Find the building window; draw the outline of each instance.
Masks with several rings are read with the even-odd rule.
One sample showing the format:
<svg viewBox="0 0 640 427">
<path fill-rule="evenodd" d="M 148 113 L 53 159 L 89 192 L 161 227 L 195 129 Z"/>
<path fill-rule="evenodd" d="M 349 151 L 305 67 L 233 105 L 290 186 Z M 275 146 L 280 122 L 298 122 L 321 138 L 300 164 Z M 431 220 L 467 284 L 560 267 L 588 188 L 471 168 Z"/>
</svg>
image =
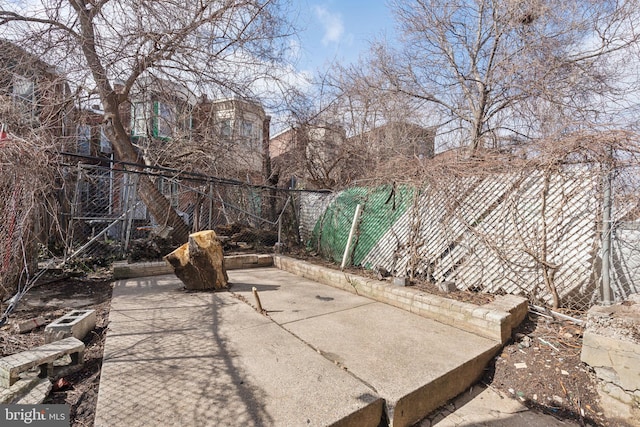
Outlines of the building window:
<svg viewBox="0 0 640 427">
<path fill-rule="evenodd" d="M 135 102 L 132 107 L 132 135 L 138 137 L 142 137 L 147 135 L 147 115 L 146 106 L 144 102 Z"/>
<path fill-rule="evenodd" d="M 176 121 L 176 114 L 174 108 L 169 104 L 157 101 L 154 104 L 154 136 L 160 138 L 170 138 L 173 134 L 174 128 Z"/>
<path fill-rule="evenodd" d="M 110 142 L 105 132 L 104 128 L 100 128 L 100 149 L 101 153 L 107 154 L 111 154 L 112 152 L 112 147 Z"/>
<path fill-rule="evenodd" d="M 253 128 L 254 128 L 253 123 L 249 121 L 243 120 L 242 123 L 241 134 L 243 137 L 252 138 L 254 133 Z"/>
<path fill-rule="evenodd" d="M 179 186 L 178 182 L 164 178 L 160 178 L 157 185 L 159 190 L 170 202 L 171 206 L 175 209 L 177 209 L 179 205 Z"/>
<path fill-rule="evenodd" d="M 224 137 L 231 137 L 232 133 L 232 124 L 231 119 L 225 119 L 221 121 L 220 126 L 220 135 Z"/>
<path fill-rule="evenodd" d="M 20 111 L 33 117 L 35 114 L 35 87 L 34 80 L 15 74 L 14 73 L 12 80 L 12 91 L 13 103 Z"/>
<path fill-rule="evenodd" d="M 18 75 L 13 75 L 13 95 L 15 100 L 30 104 L 34 103 L 34 81 L 25 77 Z"/>
<path fill-rule="evenodd" d="M 91 127 L 88 125 L 79 125 L 77 128 L 77 153 L 84 155 L 91 155 Z"/>
<path fill-rule="evenodd" d="M 253 122 L 244 119 L 241 123 L 241 135 L 243 139 L 250 147 L 254 148 L 259 145 L 260 139 L 260 128 Z"/>
</svg>

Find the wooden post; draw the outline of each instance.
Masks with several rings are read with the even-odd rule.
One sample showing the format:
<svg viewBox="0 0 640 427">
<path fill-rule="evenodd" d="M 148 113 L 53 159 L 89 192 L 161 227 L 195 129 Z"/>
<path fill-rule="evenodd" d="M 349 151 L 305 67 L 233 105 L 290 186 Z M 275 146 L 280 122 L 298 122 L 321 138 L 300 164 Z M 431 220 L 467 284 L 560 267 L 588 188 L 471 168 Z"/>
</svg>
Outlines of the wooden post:
<svg viewBox="0 0 640 427">
<path fill-rule="evenodd" d="M 341 266 L 341 270 L 345 269 L 350 252 L 352 242 L 357 226 L 360 215 L 362 211 L 361 205 L 358 204 L 355 212 L 347 242 L 345 249 Z"/>
<path fill-rule="evenodd" d="M 259 297 L 258 292 L 256 287 L 252 287 L 252 292 L 256 302 L 257 310 L 262 313 L 264 311 Z"/>
</svg>

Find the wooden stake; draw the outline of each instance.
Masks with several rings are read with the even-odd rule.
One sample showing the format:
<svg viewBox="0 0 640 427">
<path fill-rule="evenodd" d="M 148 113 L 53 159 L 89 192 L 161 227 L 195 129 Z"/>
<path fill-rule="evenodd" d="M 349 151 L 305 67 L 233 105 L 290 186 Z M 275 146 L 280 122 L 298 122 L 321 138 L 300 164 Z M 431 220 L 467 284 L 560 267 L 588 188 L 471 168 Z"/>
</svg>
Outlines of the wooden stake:
<svg viewBox="0 0 640 427">
<path fill-rule="evenodd" d="M 256 303 L 258 311 L 262 313 L 264 310 L 262 307 L 260 299 L 256 287 L 253 287 L 252 290 Z"/>
</svg>

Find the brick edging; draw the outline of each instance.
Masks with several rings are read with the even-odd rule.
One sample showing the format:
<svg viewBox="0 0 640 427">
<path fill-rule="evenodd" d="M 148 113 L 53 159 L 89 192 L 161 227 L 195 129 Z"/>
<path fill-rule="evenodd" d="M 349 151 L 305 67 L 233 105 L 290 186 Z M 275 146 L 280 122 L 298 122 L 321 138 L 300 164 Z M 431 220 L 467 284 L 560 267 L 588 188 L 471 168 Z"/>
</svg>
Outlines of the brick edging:
<svg viewBox="0 0 640 427">
<path fill-rule="evenodd" d="M 156 262 L 150 262 L 129 264 L 125 262 L 114 263 L 112 268 L 113 270 L 113 278 L 117 280 L 141 277 L 145 277 L 170 274 L 174 273 L 173 267 L 164 261 L 158 261 Z M 245 269 L 250 268 L 269 267 L 273 265 L 273 259 L 271 254 L 244 254 L 240 255 L 224 256 L 225 270 Z"/>
<path fill-rule="evenodd" d="M 512 330 L 520 324 L 526 315 L 528 308 L 527 299 L 512 295 L 499 296 L 491 303 L 480 306 L 426 293 L 416 289 L 395 286 L 386 282 L 367 278 L 316 265 L 281 255 L 275 254 L 273 258 L 273 265 L 280 269 L 318 282 L 379 301 L 475 334 L 504 343 L 510 338 Z"/>
</svg>

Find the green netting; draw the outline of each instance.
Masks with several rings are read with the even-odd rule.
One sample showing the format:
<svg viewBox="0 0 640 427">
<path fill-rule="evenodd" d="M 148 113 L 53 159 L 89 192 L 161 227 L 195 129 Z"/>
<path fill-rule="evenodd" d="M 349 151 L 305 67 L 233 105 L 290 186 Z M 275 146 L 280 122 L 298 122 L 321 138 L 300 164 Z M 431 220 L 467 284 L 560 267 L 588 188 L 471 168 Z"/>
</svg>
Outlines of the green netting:
<svg viewBox="0 0 640 427">
<path fill-rule="evenodd" d="M 404 186 L 398 188 L 389 185 L 373 188 L 358 187 L 345 190 L 336 199 L 327 209 L 315 226 L 310 244 L 322 255 L 337 262 L 341 262 L 348 238 L 350 229 L 357 205 L 361 204 L 363 209 L 357 235 L 354 239 L 352 255 L 354 265 L 359 265 L 379 240 L 405 211 L 411 202 L 415 192 L 414 188 Z"/>
</svg>

